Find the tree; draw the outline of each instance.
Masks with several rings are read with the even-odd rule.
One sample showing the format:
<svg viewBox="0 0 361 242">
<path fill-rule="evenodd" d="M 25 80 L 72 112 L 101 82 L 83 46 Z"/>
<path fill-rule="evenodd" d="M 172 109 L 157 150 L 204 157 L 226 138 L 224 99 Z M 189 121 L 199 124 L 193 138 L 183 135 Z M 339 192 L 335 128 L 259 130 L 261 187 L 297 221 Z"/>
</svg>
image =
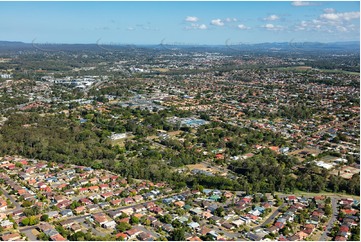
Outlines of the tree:
<svg viewBox="0 0 361 242">
<path fill-rule="evenodd" d="M 193 221 L 195 222 L 199 222 L 200 221 L 200 217 L 196 215 L 195 214 L 192 218 Z"/>
<path fill-rule="evenodd" d="M 278 206 L 282 205 L 282 201 L 277 194 L 276 196 L 275 194 L 274 199 L 276 199 L 277 202 L 276 202 L 276 206 Z M 277 203 L 281 203 L 279 204 L 281 205 L 277 205 Z"/>
<path fill-rule="evenodd" d="M 328 216 L 332 214 L 332 208 L 330 204 L 326 204 L 325 209 L 325 215 Z"/>
<path fill-rule="evenodd" d="M 131 216 L 130 219 L 130 223 L 133 225 L 139 224 L 139 218 L 135 217 L 136 216 Z"/>
<path fill-rule="evenodd" d="M 80 206 L 81 206 L 80 202 L 76 201 L 73 201 L 70 206 L 70 209 L 74 209 Z"/>
<path fill-rule="evenodd" d="M 338 217 L 343 219 L 344 217 L 345 219 L 346 214 L 344 212 L 340 211 L 338 215 Z"/>
<path fill-rule="evenodd" d="M 227 199 L 223 194 L 219 200 L 220 203 L 222 203 L 226 202 Z"/>
<path fill-rule="evenodd" d="M 221 217 L 225 216 L 224 215 L 224 208 L 220 206 L 220 207 L 217 208 L 214 212 L 215 215 Z"/>
<path fill-rule="evenodd" d="M 204 235 L 203 235 L 199 238 L 202 239 L 204 241 L 213 241 L 214 239 L 212 235 L 208 234 Z"/>
<path fill-rule="evenodd" d="M 263 202 L 268 202 L 268 199 L 266 195 L 264 195 L 262 196 L 260 201 Z"/>
<path fill-rule="evenodd" d="M 176 228 L 178 229 L 175 229 L 171 232 L 171 236 L 170 237 L 172 241 L 185 241 L 185 229 L 183 228 Z"/>
<path fill-rule="evenodd" d="M 40 212 L 40 207 L 38 206 L 32 206 L 34 207 L 24 209 L 24 214 L 27 216 L 31 216 L 38 215 Z"/>
<path fill-rule="evenodd" d="M 22 204 L 21 206 L 24 207 L 30 207 L 32 204 L 32 202 L 27 200 L 25 200 Z"/>
<path fill-rule="evenodd" d="M 75 233 L 71 235 L 70 234 L 69 240 L 72 241 L 83 241 L 85 240 L 84 236 L 85 238 L 85 234 L 82 232 L 80 231 Z"/>
<path fill-rule="evenodd" d="M 350 240 L 353 241 L 360 241 L 360 225 L 358 225 L 358 226 L 351 229 L 351 235 L 352 233 Z"/>
<path fill-rule="evenodd" d="M 254 197 L 254 201 L 253 199 L 254 203 L 259 203 L 261 201 L 260 196 L 256 195 Z"/>
<path fill-rule="evenodd" d="M 123 211 L 119 217 L 121 219 L 126 218 L 129 216 L 125 213 Z"/>
<path fill-rule="evenodd" d="M 50 239 L 50 237 L 45 234 L 46 233 L 41 232 L 37 235 L 37 239 L 44 241 L 49 241 Z"/>
<path fill-rule="evenodd" d="M 339 231 L 340 230 L 340 226 L 337 224 L 331 229 L 330 236 L 331 237 L 335 237 Z"/>
<path fill-rule="evenodd" d="M 49 216 L 47 214 L 43 214 L 40 219 L 42 220 L 40 221 L 44 221 L 47 222 L 49 220 Z"/>
<path fill-rule="evenodd" d="M 169 214 L 167 214 L 163 216 L 160 218 L 160 221 L 164 223 L 169 224 L 172 222 L 172 216 Z"/>
<path fill-rule="evenodd" d="M 182 223 L 177 219 L 176 219 L 172 221 L 172 225 L 174 228 L 178 228 L 182 227 Z"/>
<path fill-rule="evenodd" d="M 177 208 L 175 211 L 175 213 L 181 216 L 183 216 L 185 214 L 185 210 L 180 208 Z"/>
<path fill-rule="evenodd" d="M 30 218 L 25 218 L 20 222 L 25 226 L 29 225 L 30 220 L 28 219 Z"/>
<path fill-rule="evenodd" d="M 140 218 L 140 223 L 145 226 L 150 226 L 151 223 L 149 219 L 145 216 L 144 216 Z"/>
<path fill-rule="evenodd" d="M 30 216 L 29 219 L 29 225 L 31 226 L 36 224 L 40 221 L 39 220 L 38 218 L 34 216 Z"/>
<path fill-rule="evenodd" d="M 357 233 L 353 233 L 350 239 L 350 241 L 360 241 L 360 236 L 359 232 Z"/>
<path fill-rule="evenodd" d="M 131 227 L 132 226 L 128 223 L 124 222 L 120 222 L 120 223 L 116 225 L 116 229 L 121 232 L 123 232 L 130 229 Z"/>
<path fill-rule="evenodd" d="M 65 238 L 67 238 L 69 236 L 70 232 L 61 226 L 59 225 L 54 227 L 56 228 L 55 229 Z"/>
</svg>

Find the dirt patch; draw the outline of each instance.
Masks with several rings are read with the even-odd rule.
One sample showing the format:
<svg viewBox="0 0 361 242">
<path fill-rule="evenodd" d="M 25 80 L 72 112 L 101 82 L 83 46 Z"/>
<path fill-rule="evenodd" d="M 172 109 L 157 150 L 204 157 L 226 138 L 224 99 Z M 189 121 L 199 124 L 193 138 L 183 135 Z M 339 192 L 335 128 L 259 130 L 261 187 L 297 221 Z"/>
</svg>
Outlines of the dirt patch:
<svg viewBox="0 0 361 242">
<path fill-rule="evenodd" d="M 299 66 L 294 68 L 297 70 L 310 70 L 313 68 L 309 66 Z"/>
<path fill-rule="evenodd" d="M 356 174 L 360 173 L 360 169 L 349 166 L 344 166 L 341 168 L 333 171 L 329 173 L 333 175 L 338 175 L 344 178 L 345 179 L 351 179 L 354 174 Z"/>
<path fill-rule="evenodd" d="M 121 140 L 117 140 L 111 141 L 112 146 L 119 145 L 119 147 L 124 147 L 125 146 L 124 141 L 126 140 L 122 139 Z"/>
<path fill-rule="evenodd" d="M 289 154 L 292 155 L 296 156 L 300 161 L 302 161 L 308 156 L 312 155 L 313 156 L 317 156 L 320 152 L 321 154 L 321 150 L 312 148 L 303 148 L 305 149 L 301 149 L 290 152 Z"/>
<path fill-rule="evenodd" d="M 195 169 L 196 169 L 209 172 L 213 174 L 219 174 L 221 176 L 225 176 L 229 173 L 228 172 L 227 170 L 212 166 L 202 163 L 198 163 L 200 164 L 186 165 L 186 167 L 191 171 Z"/>
<path fill-rule="evenodd" d="M 154 68 L 152 69 L 153 71 L 166 72 L 170 70 L 166 68 L 165 68 Z"/>
<path fill-rule="evenodd" d="M 146 136 L 148 137 L 145 139 L 149 140 L 152 140 L 158 138 L 158 136 L 154 135 L 150 136 Z"/>
<path fill-rule="evenodd" d="M 183 131 L 179 131 L 181 130 L 177 131 L 168 132 L 168 135 L 172 136 L 176 136 L 181 134 Z"/>
<path fill-rule="evenodd" d="M 199 163 L 201 164 L 186 165 L 186 167 L 187 167 L 191 170 L 197 169 L 202 170 L 206 170 L 206 171 L 210 170 L 210 168 L 206 168 L 208 167 L 204 164 Z"/>
</svg>

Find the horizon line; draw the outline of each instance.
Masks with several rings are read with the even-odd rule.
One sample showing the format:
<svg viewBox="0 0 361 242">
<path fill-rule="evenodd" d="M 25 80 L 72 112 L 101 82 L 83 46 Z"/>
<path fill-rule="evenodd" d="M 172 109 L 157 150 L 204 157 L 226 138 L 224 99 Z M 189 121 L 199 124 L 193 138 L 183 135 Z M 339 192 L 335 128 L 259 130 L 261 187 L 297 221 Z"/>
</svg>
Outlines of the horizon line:
<svg viewBox="0 0 361 242">
<path fill-rule="evenodd" d="M 42 42 L 36 43 L 35 39 L 31 42 L 26 42 L 18 40 L 0 40 L 0 42 L 18 43 L 34 45 L 83 45 L 118 46 L 137 46 L 135 45 L 144 46 L 155 46 L 159 45 L 172 46 L 220 46 L 243 45 L 250 45 L 269 44 L 273 44 L 296 43 L 309 43 L 324 44 L 347 43 L 356 42 L 360 43 L 360 40 L 335 41 L 326 42 L 318 41 L 295 41 L 291 40 L 287 41 L 262 42 L 255 42 L 253 43 L 237 41 L 235 42 L 227 43 L 228 39 L 222 44 L 216 44 L 196 43 L 176 42 L 178 41 L 162 43 L 164 39 L 159 43 L 136 43 L 138 44 L 132 43 L 118 43 L 110 41 L 111 42 L 99 42 L 100 38 L 95 42 L 86 43 L 84 42 L 80 43 L 74 42 L 70 43 L 62 42 L 54 43 L 46 42 Z"/>
</svg>

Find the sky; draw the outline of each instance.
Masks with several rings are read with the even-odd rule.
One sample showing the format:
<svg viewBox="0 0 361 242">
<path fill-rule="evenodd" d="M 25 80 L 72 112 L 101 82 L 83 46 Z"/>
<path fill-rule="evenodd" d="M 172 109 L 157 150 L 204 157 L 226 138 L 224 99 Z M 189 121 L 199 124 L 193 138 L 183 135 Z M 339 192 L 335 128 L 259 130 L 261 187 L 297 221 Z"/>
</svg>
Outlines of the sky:
<svg viewBox="0 0 361 242">
<path fill-rule="evenodd" d="M 135 44 L 200 45 L 206 44 L 211 45 L 260 43 L 271 42 L 321 42 L 360 41 L 360 1 L 314 2 L 299 1 L 279 2 L 274 1 L 260 2 L 248 1 L 234 2 L 4 2 L 0 2 L 0 40 L 13 41 L 20 41 L 28 43 L 87 43 L 110 44 Z"/>
</svg>

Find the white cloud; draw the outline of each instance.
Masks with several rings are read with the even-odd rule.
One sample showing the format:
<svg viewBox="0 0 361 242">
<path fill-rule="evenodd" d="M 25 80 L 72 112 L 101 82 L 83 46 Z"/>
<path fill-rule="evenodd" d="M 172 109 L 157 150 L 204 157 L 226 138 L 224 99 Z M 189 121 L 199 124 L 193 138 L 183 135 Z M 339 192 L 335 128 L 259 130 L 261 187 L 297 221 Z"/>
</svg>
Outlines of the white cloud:
<svg viewBox="0 0 361 242">
<path fill-rule="evenodd" d="M 294 1 L 293 0 L 292 5 L 298 7 L 305 6 L 309 6 L 314 5 L 310 2 L 304 1 Z"/>
<path fill-rule="evenodd" d="M 296 30 L 306 30 L 309 25 L 310 24 L 306 21 L 301 21 L 300 25 L 296 26 Z"/>
<path fill-rule="evenodd" d="M 267 24 L 263 27 L 270 29 L 274 28 L 274 25 L 272 24 Z"/>
<path fill-rule="evenodd" d="M 198 17 L 192 16 L 187 16 L 185 19 L 186 22 L 198 22 L 199 21 Z"/>
<path fill-rule="evenodd" d="M 306 21 L 301 21 L 301 26 L 303 27 L 307 27 L 308 25 Z"/>
<path fill-rule="evenodd" d="M 221 19 L 215 19 L 211 21 L 211 24 L 217 26 L 224 26 L 224 21 L 223 23 Z"/>
<path fill-rule="evenodd" d="M 315 20 L 312 20 L 312 23 L 316 24 L 320 24 L 321 22 L 321 21 L 317 19 L 313 19 Z"/>
<path fill-rule="evenodd" d="M 130 31 L 134 31 L 136 29 L 133 27 L 128 27 L 127 30 Z"/>
<path fill-rule="evenodd" d="M 242 30 L 247 30 L 251 28 L 249 27 L 248 27 L 243 24 L 240 24 L 236 27 Z"/>
<path fill-rule="evenodd" d="M 360 12 L 344 12 L 342 13 L 326 13 L 321 15 L 320 18 L 323 19 L 334 21 L 349 21 L 353 19 L 357 19 L 360 18 Z"/>
<path fill-rule="evenodd" d="M 325 13 L 334 13 L 335 11 L 335 9 L 331 8 L 327 8 L 323 10 Z"/>
<path fill-rule="evenodd" d="M 360 17 L 360 12 L 344 12 L 346 13 L 341 13 L 341 18 L 342 18 L 347 21 L 349 21 L 353 19 L 359 19 Z"/>
<path fill-rule="evenodd" d="M 237 22 L 238 21 L 237 18 L 226 18 L 225 21 L 228 22 Z"/>
<path fill-rule="evenodd" d="M 193 23 L 189 26 L 186 26 L 185 29 L 188 30 L 194 30 L 198 29 L 201 30 L 205 30 L 209 28 L 204 24 L 201 24 Z"/>
<path fill-rule="evenodd" d="M 274 15 L 269 15 L 268 17 L 264 18 L 264 20 L 269 21 L 274 21 L 280 19 L 279 16 L 272 14 Z"/>
<path fill-rule="evenodd" d="M 337 26 L 336 29 L 341 32 L 347 32 L 348 30 L 346 27 L 342 26 Z"/>
<path fill-rule="evenodd" d="M 359 32 L 359 24 L 357 27 L 353 21 L 360 18 L 360 12 L 342 12 L 338 13 L 333 9 L 324 9 L 325 13 L 320 15 L 317 19 L 314 19 L 310 21 L 301 21 L 301 23 L 295 26 L 295 30 L 308 31 L 312 31 L 332 33 L 337 33 L 335 32 L 343 33 L 347 32 L 349 33 L 353 32 L 355 33 Z"/>
<path fill-rule="evenodd" d="M 359 27 L 355 26 L 357 25 L 351 24 L 349 25 L 347 25 L 347 29 L 350 31 L 359 31 Z"/>
<path fill-rule="evenodd" d="M 284 27 L 280 25 L 276 25 L 268 23 L 268 24 L 261 26 L 264 28 L 268 30 L 277 31 L 285 30 L 284 29 Z"/>
<path fill-rule="evenodd" d="M 198 29 L 204 30 L 208 28 L 207 27 L 205 24 L 202 24 L 198 26 Z"/>
<path fill-rule="evenodd" d="M 334 13 L 326 13 L 328 14 L 323 14 L 319 17 L 321 17 L 321 19 L 332 20 L 339 20 L 339 15 Z"/>
</svg>

